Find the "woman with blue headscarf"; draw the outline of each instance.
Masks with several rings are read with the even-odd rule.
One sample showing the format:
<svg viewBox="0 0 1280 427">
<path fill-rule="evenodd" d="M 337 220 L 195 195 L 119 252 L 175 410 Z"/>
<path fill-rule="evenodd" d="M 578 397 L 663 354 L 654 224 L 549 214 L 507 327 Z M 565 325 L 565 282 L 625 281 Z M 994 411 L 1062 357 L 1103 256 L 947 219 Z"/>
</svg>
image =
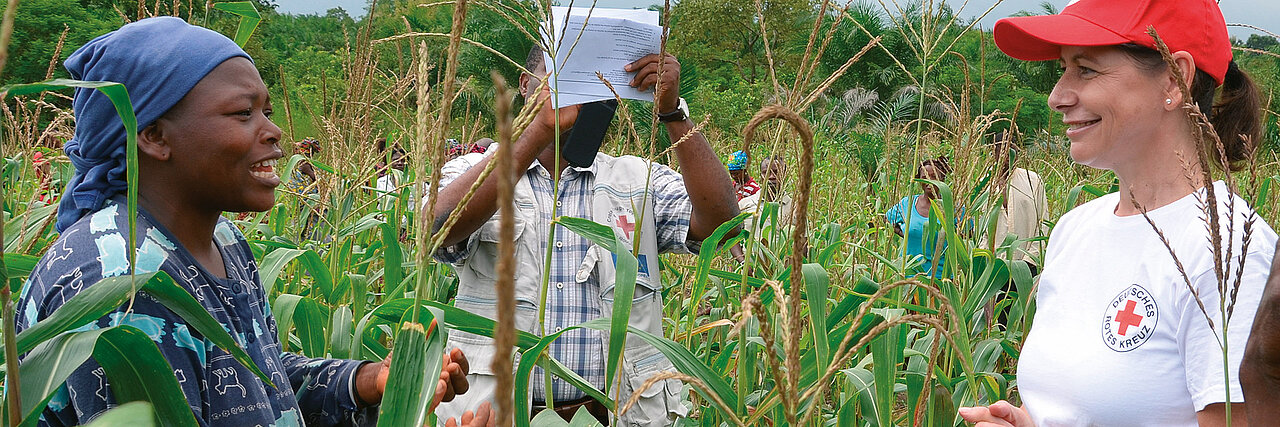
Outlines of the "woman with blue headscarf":
<svg viewBox="0 0 1280 427">
<path fill-rule="evenodd" d="M 125 324 L 137 327 L 151 336 L 169 363 L 200 425 L 358 425 L 372 422 L 386 382 L 388 364 L 348 360 L 312 359 L 283 351 L 253 255 L 244 236 L 221 215 L 226 211 L 264 211 L 274 206 L 274 190 L 280 183 L 274 168 L 282 153 L 278 146 L 281 130 L 269 120 L 272 110 L 267 89 L 248 55 L 226 36 L 172 17 L 143 19 L 95 39 L 74 52 L 64 64 L 74 79 L 121 82 L 128 90 L 138 122 L 139 169 L 136 273 L 166 271 L 227 329 L 276 387 L 272 387 L 190 328 L 182 318 L 146 295 L 87 326 L 97 328 Z M 18 330 L 26 329 L 49 317 L 70 298 L 104 278 L 130 273 L 126 239 L 130 225 L 126 205 L 125 130 L 108 98 L 92 89 L 78 89 L 73 102 L 77 127 L 65 150 L 77 169 L 61 201 L 57 227 L 61 234 L 33 271 L 19 304 Z M 78 425 L 94 418 L 117 402 L 97 363 L 91 361 L 78 368 L 50 401 L 41 418 L 41 425 Z M 465 390 L 466 360 L 457 352 L 446 363 L 439 400 Z"/>
</svg>

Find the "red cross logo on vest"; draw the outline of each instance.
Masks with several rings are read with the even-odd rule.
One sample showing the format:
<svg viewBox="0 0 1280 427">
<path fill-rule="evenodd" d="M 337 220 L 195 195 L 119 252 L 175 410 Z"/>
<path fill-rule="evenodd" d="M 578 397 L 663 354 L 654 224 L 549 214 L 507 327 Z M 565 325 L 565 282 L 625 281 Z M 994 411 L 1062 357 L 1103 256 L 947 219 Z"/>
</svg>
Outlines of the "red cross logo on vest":
<svg viewBox="0 0 1280 427">
<path fill-rule="evenodd" d="M 616 225 L 623 230 L 629 240 L 631 238 L 633 233 L 635 224 L 634 221 L 630 220 L 629 216 L 625 214 L 618 216 L 616 220 Z"/>
<path fill-rule="evenodd" d="M 1155 334 L 1158 323 L 1158 305 L 1153 295 L 1140 285 L 1134 284 L 1125 288 L 1107 303 L 1104 309 L 1101 328 L 1103 343 L 1114 351 L 1127 352 L 1138 348 Z"/>
</svg>

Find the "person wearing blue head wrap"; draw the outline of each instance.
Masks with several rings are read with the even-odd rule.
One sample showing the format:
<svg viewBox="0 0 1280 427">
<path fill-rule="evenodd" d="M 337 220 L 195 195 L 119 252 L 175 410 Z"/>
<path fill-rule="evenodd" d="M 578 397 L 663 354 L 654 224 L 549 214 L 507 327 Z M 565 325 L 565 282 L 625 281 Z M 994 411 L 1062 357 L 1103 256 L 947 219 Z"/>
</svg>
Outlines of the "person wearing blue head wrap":
<svg viewBox="0 0 1280 427">
<path fill-rule="evenodd" d="M 737 200 L 740 201 L 757 193 L 761 187 L 747 172 L 748 155 L 742 150 L 731 153 L 729 161 L 725 164 L 727 169 L 736 186 L 736 192 Z"/>
<path fill-rule="evenodd" d="M 177 17 L 157 17 L 141 20 L 94 39 L 72 53 L 63 64 L 73 78 L 78 80 L 119 82 L 127 88 L 140 131 L 149 126 L 176 104 L 203 78 L 218 65 L 231 58 L 250 56 L 231 40 L 209 29 L 192 25 Z M 64 145 L 65 152 L 75 166 L 75 173 L 68 183 L 58 211 L 57 228 L 60 233 L 88 213 L 98 210 L 109 197 L 126 190 L 126 132 L 110 100 L 103 93 L 91 88 L 77 88 L 73 103 L 76 125 L 74 137 Z"/>
<path fill-rule="evenodd" d="M 152 298 L 139 298 L 87 326 L 96 329 L 130 324 L 148 334 L 166 359 L 199 425 L 309 425 L 316 426 L 373 424 L 385 386 L 390 363 L 310 358 L 284 351 L 250 244 L 237 228 L 222 215 L 226 211 L 265 211 L 275 205 L 274 188 L 281 183 L 273 167 L 282 154 L 278 145 L 282 132 L 271 120 L 270 94 L 248 55 L 226 36 L 171 17 L 143 19 L 97 38 L 74 52 L 64 64 L 75 79 L 122 82 L 129 92 L 138 123 L 139 185 L 137 218 L 125 214 L 125 132 L 108 98 L 91 89 L 79 89 L 74 98 L 76 132 L 65 148 L 77 170 L 64 195 L 58 219 L 60 235 L 33 270 L 19 302 L 17 330 L 25 330 L 48 318 L 77 293 L 107 277 L 164 271 L 193 296 L 238 342 L 269 382 L 203 338 L 186 320 Z M 41 413 L 40 425 L 80 425 L 98 416 L 117 402 L 96 361 L 78 367 Z M 445 400 L 466 389 L 466 359 L 457 351 L 446 357 L 436 398 Z M 136 224 L 136 259 L 130 259 L 126 237 Z"/>
</svg>

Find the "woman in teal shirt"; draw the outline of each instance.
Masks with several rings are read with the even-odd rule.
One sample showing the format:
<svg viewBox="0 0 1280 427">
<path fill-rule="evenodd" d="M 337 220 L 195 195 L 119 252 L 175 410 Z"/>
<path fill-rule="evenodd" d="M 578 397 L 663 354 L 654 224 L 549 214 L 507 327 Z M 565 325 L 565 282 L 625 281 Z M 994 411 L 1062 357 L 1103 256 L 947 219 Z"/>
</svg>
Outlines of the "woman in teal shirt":
<svg viewBox="0 0 1280 427">
<path fill-rule="evenodd" d="M 939 227 L 931 222 L 930 213 L 932 202 L 938 198 L 938 189 L 933 185 L 921 183 L 922 194 L 912 195 L 904 198 L 885 213 L 886 220 L 893 226 L 895 233 L 908 239 L 903 253 L 904 257 L 923 256 L 923 262 L 918 271 L 934 277 L 943 277 L 942 273 L 945 265 L 945 237 L 941 235 Z M 920 163 L 915 178 L 943 181 L 951 170 L 948 160 L 944 157 L 927 159 Z"/>
</svg>

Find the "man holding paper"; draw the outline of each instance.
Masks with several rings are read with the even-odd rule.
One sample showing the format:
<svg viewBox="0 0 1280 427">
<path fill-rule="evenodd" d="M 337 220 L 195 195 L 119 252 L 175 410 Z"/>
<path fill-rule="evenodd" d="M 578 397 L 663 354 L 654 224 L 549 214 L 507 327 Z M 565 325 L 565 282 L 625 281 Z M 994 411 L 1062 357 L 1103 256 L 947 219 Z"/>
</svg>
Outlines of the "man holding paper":
<svg viewBox="0 0 1280 427">
<path fill-rule="evenodd" d="M 662 285 L 658 269 L 659 252 L 698 252 L 701 241 L 738 212 L 732 181 L 703 135 L 695 130 L 678 92 L 680 63 L 671 55 L 646 54 L 622 66 L 630 80 L 612 84 L 652 94 L 658 114 L 673 141 L 685 140 L 674 148 L 681 172 L 637 157 L 596 154 L 589 167 L 570 166 L 555 144 L 557 132 L 601 123 L 576 123 L 581 105 L 564 106 L 557 111 L 546 101 L 535 120 L 512 144 L 514 159 L 522 173 L 516 186 L 516 326 L 542 336 L 611 314 L 615 269 L 613 253 L 552 222 L 558 216 L 586 218 L 608 226 L 630 247 L 639 247 L 635 254 L 639 265 L 630 321 L 631 326 L 662 336 Z M 482 183 L 435 255 L 437 259 L 455 265 L 460 281 L 455 306 L 494 319 L 498 232 L 495 174 Z M 675 371 L 670 361 L 655 348 L 634 337 L 628 340 L 618 378 L 608 385 L 610 397 L 621 403 L 640 391 L 640 401 L 619 419 L 624 426 L 669 425 L 689 410 L 680 403 L 681 382 L 669 379 L 639 391 L 646 380 L 661 372 Z M 549 347 L 550 354 L 599 390 L 606 389 L 607 335 L 587 328 L 567 331 Z M 456 331 L 450 335 L 450 345 L 461 348 L 473 362 L 469 393 L 437 410 L 440 417 L 455 416 L 492 398 L 495 384 L 490 364 L 494 350 L 491 339 Z M 607 425 L 610 417 L 604 406 L 566 382 L 554 379 L 549 396 L 540 370 L 535 370 L 530 388 L 535 409 L 548 406 L 567 417 L 583 407 Z M 445 165 L 434 216 L 438 228 L 452 211 L 492 157 L 458 158 Z M 525 65 L 533 73 L 520 76 L 520 94 L 529 102 L 540 102 L 552 94 L 543 49 L 535 47 Z M 538 320 L 545 285 L 545 319 Z"/>
</svg>

